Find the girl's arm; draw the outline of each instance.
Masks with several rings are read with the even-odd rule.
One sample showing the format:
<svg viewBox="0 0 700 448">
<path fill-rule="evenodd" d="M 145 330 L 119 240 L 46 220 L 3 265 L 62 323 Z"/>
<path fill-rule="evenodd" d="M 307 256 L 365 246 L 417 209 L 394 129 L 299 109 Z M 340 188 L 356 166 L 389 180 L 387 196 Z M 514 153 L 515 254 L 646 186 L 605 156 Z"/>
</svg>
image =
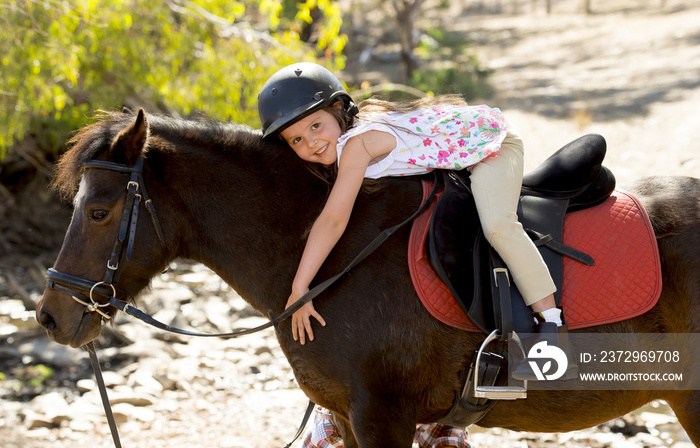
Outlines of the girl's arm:
<svg viewBox="0 0 700 448">
<path fill-rule="evenodd" d="M 287 308 L 309 290 L 309 286 L 330 253 L 346 229 L 356 199 L 362 184 L 367 167 L 371 161 L 379 156 L 388 154 L 395 146 L 395 139 L 388 133 L 371 131 L 360 136 L 351 138 L 345 146 L 337 177 L 327 201 L 321 213 L 312 226 L 301 260 L 292 285 L 292 292 L 287 303 Z M 314 340 L 310 317 L 312 316 L 325 326 L 325 321 L 315 310 L 311 301 L 292 316 L 292 330 L 294 339 L 304 344 L 306 339 L 305 332 L 309 334 L 309 340 Z M 370 138 L 375 132 L 389 136 L 391 141 L 381 135 L 379 139 Z M 365 149 L 372 143 L 372 150 Z"/>
</svg>

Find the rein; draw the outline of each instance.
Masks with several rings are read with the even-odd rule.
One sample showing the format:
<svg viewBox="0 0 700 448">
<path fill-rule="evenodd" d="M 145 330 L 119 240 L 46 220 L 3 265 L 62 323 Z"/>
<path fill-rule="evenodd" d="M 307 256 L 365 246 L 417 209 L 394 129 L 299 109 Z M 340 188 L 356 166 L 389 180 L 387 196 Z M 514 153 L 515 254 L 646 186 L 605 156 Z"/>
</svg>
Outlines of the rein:
<svg viewBox="0 0 700 448">
<path fill-rule="evenodd" d="M 103 280 L 97 282 L 49 268 L 46 273 L 49 288 L 64 292 L 86 307 L 85 313 L 96 312 L 101 315 L 101 322 L 104 326 L 113 316 L 101 309 L 110 306 L 161 330 L 189 336 L 230 338 L 254 333 L 276 325 L 288 318 L 303 306 L 318 296 L 372 253 L 396 231 L 422 214 L 429 206 L 438 191 L 440 184 L 437 177 L 430 194 L 413 214 L 399 224 L 383 231 L 366 247 L 339 273 L 314 287 L 279 315 L 275 317 L 270 309 L 268 313 L 270 320 L 264 324 L 253 328 L 237 330 L 229 333 L 201 333 L 173 327 L 157 320 L 148 314 L 122 300 L 117 299 L 117 284 L 125 261 L 130 260 L 132 255 L 141 200 L 144 199 L 144 204 L 161 245 L 165 245 L 162 229 L 152 202 L 147 194 L 143 178 L 144 159 L 142 155 L 133 167 L 108 161 L 89 161 L 81 166 L 85 169 L 102 169 L 131 174 L 126 188 L 127 194 L 119 229 Z M 114 442 L 116 448 L 122 448 L 97 357 L 94 343 L 90 342 L 86 345 Z M 289 447 L 301 434 L 309 419 L 315 403 L 310 401 L 299 429 L 293 440 L 285 448 Z M 97 302 L 95 295 L 104 300 Z"/>
</svg>

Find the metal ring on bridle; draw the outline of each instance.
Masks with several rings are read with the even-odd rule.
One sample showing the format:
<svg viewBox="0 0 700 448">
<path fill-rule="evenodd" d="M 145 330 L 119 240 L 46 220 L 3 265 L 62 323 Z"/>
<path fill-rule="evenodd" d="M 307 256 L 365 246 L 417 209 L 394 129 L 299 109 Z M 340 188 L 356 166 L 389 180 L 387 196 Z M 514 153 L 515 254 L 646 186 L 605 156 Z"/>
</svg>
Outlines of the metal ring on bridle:
<svg viewBox="0 0 700 448">
<path fill-rule="evenodd" d="M 96 282 L 91 288 L 89 293 L 89 297 L 92 303 L 88 305 L 86 305 L 89 311 L 93 312 L 96 311 L 101 307 L 105 307 L 111 305 L 108 303 L 98 303 L 93 297 L 93 293 L 95 288 L 100 285 L 105 285 L 111 287 L 112 291 L 112 297 L 116 297 L 116 291 L 115 287 L 111 284 L 107 284 L 104 282 Z"/>
</svg>

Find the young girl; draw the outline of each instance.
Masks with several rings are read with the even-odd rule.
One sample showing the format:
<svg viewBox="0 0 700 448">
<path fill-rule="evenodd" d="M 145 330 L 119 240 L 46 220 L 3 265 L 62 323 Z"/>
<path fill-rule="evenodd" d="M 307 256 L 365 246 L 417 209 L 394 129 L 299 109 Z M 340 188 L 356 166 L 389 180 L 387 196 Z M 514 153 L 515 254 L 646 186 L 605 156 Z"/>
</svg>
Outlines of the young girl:
<svg viewBox="0 0 700 448">
<path fill-rule="evenodd" d="M 309 285 L 346 228 L 358 193 L 365 178 L 424 174 L 435 169 L 470 169 L 471 186 L 484 234 L 508 266 L 512 278 L 534 315 L 538 333 L 560 347 L 558 337 L 565 338 L 567 329 L 553 295 L 556 289 L 543 259 L 519 222 L 516 213 L 523 175 L 523 144 L 516 130 L 508 124 L 499 110 L 484 106 L 468 106 L 461 98 L 452 96 L 421 100 L 406 105 L 368 99 L 357 108 L 338 79 L 324 67 L 310 63 L 297 63 L 279 70 L 264 85 L 258 99 L 264 137 L 279 136 L 303 160 L 309 163 L 337 167 L 337 175 L 326 204 L 311 229 L 293 284 L 287 308 L 309 290 Z M 310 301 L 292 316 L 292 336 L 303 344 L 314 339 L 312 317 L 325 327 L 326 323 Z M 519 363 L 513 376 L 519 379 L 537 379 L 527 363 Z M 570 366 L 566 378 L 576 377 L 575 365 Z"/>
</svg>

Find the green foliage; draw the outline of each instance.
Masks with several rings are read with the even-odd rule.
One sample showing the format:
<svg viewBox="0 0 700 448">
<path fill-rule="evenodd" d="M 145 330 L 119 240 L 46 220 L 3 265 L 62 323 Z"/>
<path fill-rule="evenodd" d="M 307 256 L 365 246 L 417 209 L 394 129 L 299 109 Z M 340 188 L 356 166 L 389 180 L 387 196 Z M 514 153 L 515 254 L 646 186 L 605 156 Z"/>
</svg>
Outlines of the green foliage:
<svg viewBox="0 0 700 448">
<path fill-rule="evenodd" d="M 460 94 L 467 100 L 487 97 L 493 93 L 493 89 L 487 79 L 488 72 L 476 70 L 473 66 L 468 66 L 464 68 L 450 67 L 438 69 L 422 69 L 414 71 L 412 86 L 418 89 L 436 95 L 447 94 Z"/>
<path fill-rule="evenodd" d="M 28 132 L 34 133 L 42 146 L 57 152 L 69 132 L 85 124 L 91 112 L 99 108 L 118 109 L 123 103 L 142 105 L 184 115 L 199 109 L 213 118 L 257 125 L 257 92 L 267 77 L 282 66 L 301 60 L 314 61 L 320 53 L 326 57 L 331 70 L 341 69 L 345 60 L 339 56 L 346 39 L 339 34 L 341 19 L 337 5 L 329 0 L 307 0 L 305 4 L 284 7 L 282 0 L 176 0 L 149 2 L 134 0 L 30 0 L 4 3 L 0 7 L 0 157 Z M 322 12 L 316 45 L 310 46 L 301 41 L 299 32 L 315 7 Z"/>
<path fill-rule="evenodd" d="M 52 368 L 42 364 L 37 364 L 33 365 L 23 365 L 11 369 L 9 376 L 0 371 L 0 387 L 17 392 L 26 387 L 43 387 L 54 376 L 55 372 Z"/>
<path fill-rule="evenodd" d="M 37 364 L 35 365 L 27 366 L 16 370 L 16 374 L 21 383 L 31 386 L 43 386 L 47 380 L 51 379 L 54 374 L 54 370 L 51 368 L 42 364 Z"/>
<path fill-rule="evenodd" d="M 421 40 L 416 52 L 425 61 L 443 61 L 432 64 L 440 68 L 416 70 L 413 74 L 412 86 L 420 90 L 438 95 L 443 94 L 455 93 L 463 95 L 467 100 L 487 97 L 493 93 L 493 89 L 488 79 L 493 70 L 482 68 L 477 57 L 467 49 L 468 43 L 461 34 L 448 32 L 440 29 L 426 31 L 427 37 Z"/>
<path fill-rule="evenodd" d="M 422 38 L 416 50 L 419 54 L 423 54 L 425 57 L 434 58 L 438 57 L 447 60 L 451 58 L 458 57 L 465 53 L 469 40 L 465 38 L 463 33 L 451 32 L 441 28 L 434 28 L 425 30 L 426 37 Z"/>
</svg>

